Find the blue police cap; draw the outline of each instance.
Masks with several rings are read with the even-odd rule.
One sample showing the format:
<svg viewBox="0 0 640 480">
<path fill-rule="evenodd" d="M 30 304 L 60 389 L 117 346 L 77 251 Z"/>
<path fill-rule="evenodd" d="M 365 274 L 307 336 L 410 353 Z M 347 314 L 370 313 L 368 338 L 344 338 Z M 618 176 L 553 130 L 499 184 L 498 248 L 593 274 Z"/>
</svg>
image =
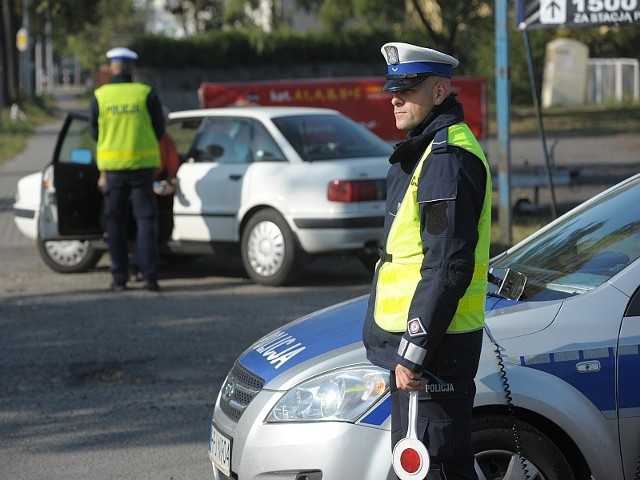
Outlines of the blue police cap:
<svg viewBox="0 0 640 480">
<path fill-rule="evenodd" d="M 387 69 L 386 82 L 383 87 L 382 91 L 399 91 L 413 87 L 429 76 L 434 75 L 451 78 L 453 68 L 459 65 L 458 60 L 451 56 L 432 49 L 399 42 L 391 42 L 382 46 L 381 51 L 387 63 Z"/>
<path fill-rule="evenodd" d="M 106 56 L 109 60 L 114 61 L 135 61 L 138 57 L 137 53 L 127 48 L 121 47 L 111 48 L 108 52 L 107 50 Z"/>
</svg>

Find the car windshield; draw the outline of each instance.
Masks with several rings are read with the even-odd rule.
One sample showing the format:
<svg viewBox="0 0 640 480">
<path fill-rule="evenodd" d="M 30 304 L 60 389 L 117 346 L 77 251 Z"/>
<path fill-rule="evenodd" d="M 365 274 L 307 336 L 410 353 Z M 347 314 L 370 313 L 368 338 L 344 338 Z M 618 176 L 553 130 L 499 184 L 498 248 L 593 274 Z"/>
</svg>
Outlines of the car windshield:
<svg viewBox="0 0 640 480">
<path fill-rule="evenodd" d="M 274 118 L 273 122 L 304 161 L 333 160 L 377 156 L 389 157 L 392 152 L 392 146 L 361 125 L 341 115 L 327 114 L 325 115 L 305 115 Z"/>
<path fill-rule="evenodd" d="M 531 241 L 495 259 L 491 264 L 491 268 L 510 268 L 528 276 L 522 300 L 542 301 L 582 294 L 602 284 L 640 257 L 640 177 L 622 186 L 613 190 L 588 206 L 567 217 Z"/>
</svg>

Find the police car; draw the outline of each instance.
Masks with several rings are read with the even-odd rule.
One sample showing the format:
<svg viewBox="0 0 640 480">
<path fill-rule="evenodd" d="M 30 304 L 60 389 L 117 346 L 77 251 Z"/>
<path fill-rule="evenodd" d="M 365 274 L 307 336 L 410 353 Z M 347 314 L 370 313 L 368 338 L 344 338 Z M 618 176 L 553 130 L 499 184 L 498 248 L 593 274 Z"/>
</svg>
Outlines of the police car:
<svg viewBox="0 0 640 480">
<path fill-rule="evenodd" d="M 177 174 L 178 187 L 173 204 L 173 229 L 170 241 L 162 246 L 165 253 L 195 254 L 239 251 L 248 275 L 257 283 L 279 285 L 292 282 L 307 260 L 316 255 L 347 252 L 357 255 L 370 266 L 382 236 L 388 160 L 392 147 L 367 129 L 334 110 L 302 107 L 239 107 L 172 112 L 168 129 L 178 147 L 182 162 Z M 95 143 L 90 136 L 87 115 L 71 113 L 60 132 L 52 162 L 43 171 L 20 179 L 14 206 L 15 220 L 20 231 L 37 242 L 39 253 L 48 266 L 61 273 L 81 272 L 94 267 L 107 247 L 101 217 L 102 195 L 97 187 L 98 172 L 95 163 Z"/>
<path fill-rule="evenodd" d="M 476 385 L 473 442 L 479 479 L 571 480 L 576 479 L 638 479 L 640 466 L 640 291 L 640 174 L 592 198 L 492 260 L 484 342 Z M 329 480 L 342 479 L 395 480 L 391 465 L 389 373 L 368 363 L 360 338 L 367 300 L 366 296 L 318 311 L 284 326 L 254 343 L 235 361 L 219 392 L 210 425 L 209 452 L 215 480 L 252 479 Z"/>
</svg>

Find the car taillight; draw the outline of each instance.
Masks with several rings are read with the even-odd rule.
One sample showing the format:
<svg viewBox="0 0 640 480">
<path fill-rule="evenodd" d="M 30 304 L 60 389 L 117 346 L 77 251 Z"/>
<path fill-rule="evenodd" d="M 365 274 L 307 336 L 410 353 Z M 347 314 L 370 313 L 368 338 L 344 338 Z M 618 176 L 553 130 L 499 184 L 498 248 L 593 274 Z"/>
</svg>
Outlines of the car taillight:
<svg viewBox="0 0 640 480">
<path fill-rule="evenodd" d="M 386 189 L 385 180 L 335 180 L 329 183 L 327 196 L 329 201 L 340 202 L 352 202 L 373 201 L 384 200 L 386 196 Z"/>
</svg>

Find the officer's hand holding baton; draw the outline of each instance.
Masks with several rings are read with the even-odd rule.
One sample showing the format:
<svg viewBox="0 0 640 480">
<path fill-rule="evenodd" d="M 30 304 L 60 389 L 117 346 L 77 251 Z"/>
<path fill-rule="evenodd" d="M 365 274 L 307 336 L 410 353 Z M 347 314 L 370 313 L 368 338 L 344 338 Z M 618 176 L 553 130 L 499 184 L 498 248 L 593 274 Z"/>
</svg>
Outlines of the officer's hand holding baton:
<svg viewBox="0 0 640 480">
<path fill-rule="evenodd" d="M 408 391 L 417 391 L 421 389 L 422 385 L 422 374 L 413 372 L 407 368 L 402 365 L 398 364 L 395 368 L 396 385 L 399 390 Z"/>
</svg>

